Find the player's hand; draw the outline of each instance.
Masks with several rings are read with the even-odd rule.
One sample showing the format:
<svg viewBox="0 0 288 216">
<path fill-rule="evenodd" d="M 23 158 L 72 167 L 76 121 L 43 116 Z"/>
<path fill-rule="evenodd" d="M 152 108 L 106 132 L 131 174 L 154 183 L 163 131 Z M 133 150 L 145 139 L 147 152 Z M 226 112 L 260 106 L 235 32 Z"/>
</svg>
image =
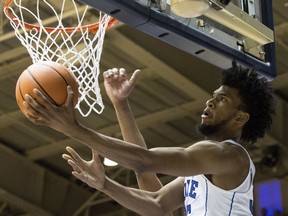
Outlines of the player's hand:
<svg viewBox="0 0 288 216">
<path fill-rule="evenodd" d="M 27 114 L 26 116 L 29 120 L 35 124 L 40 125 L 45 125 L 57 131 L 64 132 L 69 129 L 69 127 L 76 123 L 75 114 L 73 103 L 73 96 L 74 94 L 72 88 L 68 85 L 67 90 L 68 95 L 65 103 L 61 106 L 57 106 L 51 103 L 38 89 L 34 89 L 33 91 L 36 97 L 37 97 L 37 101 L 28 94 L 25 95 L 25 100 L 23 104 L 29 112 L 33 115 L 31 116 Z"/>
<path fill-rule="evenodd" d="M 119 103 L 120 102 L 126 99 L 131 93 L 134 88 L 136 81 L 138 78 L 140 74 L 140 70 L 139 69 L 135 70 L 129 80 L 126 73 L 126 71 L 124 68 L 116 69 L 118 68 L 114 68 L 108 70 L 103 73 L 104 79 L 104 85 L 108 96 L 113 104 Z"/>
<path fill-rule="evenodd" d="M 89 162 L 81 158 L 71 147 L 67 147 L 66 150 L 68 151 L 70 155 L 66 154 L 61 155 L 68 163 L 73 169 L 72 174 L 78 179 L 90 186 L 100 191 L 103 187 L 105 182 L 105 172 L 104 167 L 101 162 L 97 153 L 93 150 L 92 151 L 92 158 Z"/>
</svg>

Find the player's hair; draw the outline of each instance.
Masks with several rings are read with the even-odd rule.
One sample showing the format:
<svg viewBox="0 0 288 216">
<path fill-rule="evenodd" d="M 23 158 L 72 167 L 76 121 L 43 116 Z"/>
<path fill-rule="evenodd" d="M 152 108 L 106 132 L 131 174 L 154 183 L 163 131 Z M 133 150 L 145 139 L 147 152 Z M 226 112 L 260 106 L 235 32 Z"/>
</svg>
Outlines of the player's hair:
<svg viewBox="0 0 288 216">
<path fill-rule="evenodd" d="M 231 68 L 222 71 L 222 85 L 226 85 L 238 89 L 240 98 L 242 103 L 239 108 L 244 111 L 249 113 L 250 118 L 243 128 L 241 139 L 242 142 L 251 143 L 255 143 L 258 138 L 264 137 L 266 131 L 271 127 L 273 114 L 276 114 L 276 101 L 271 84 L 266 78 L 258 74 L 254 69 L 244 68 L 238 65 L 233 61 Z"/>
</svg>

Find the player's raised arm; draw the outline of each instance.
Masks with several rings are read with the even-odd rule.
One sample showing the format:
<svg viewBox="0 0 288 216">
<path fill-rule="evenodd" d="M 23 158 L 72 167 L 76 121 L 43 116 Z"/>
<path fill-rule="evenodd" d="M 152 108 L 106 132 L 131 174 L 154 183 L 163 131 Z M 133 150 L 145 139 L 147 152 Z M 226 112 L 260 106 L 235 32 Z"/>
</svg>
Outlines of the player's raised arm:
<svg viewBox="0 0 288 216">
<path fill-rule="evenodd" d="M 132 92 L 138 78 L 140 74 L 140 70 L 135 70 L 130 79 L 127 76 L 125 68 L 116 69 L 118 68 L 114 68 L 108 70 L 103 73 L 105 90 L 113 105 L 115 110 L 120 127 L 122 135 L 125 141 L 135 144 L 147 149 L 146 143 L 142 135 L 136 122 L 130 106 L 128 98 Z M 162 185 L 155 173 L 137 173 L 136 171 L 136 176 L 139 187 L 142 189 L 150 191 L 156 191 L 160 189 Z"/>
</svg>

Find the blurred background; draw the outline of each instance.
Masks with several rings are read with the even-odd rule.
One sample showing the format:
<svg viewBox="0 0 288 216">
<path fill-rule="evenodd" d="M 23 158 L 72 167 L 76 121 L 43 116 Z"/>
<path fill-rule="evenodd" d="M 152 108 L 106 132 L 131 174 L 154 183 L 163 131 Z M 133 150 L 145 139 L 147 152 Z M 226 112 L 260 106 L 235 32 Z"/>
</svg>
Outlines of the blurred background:
<svg viewBox="0 0 288 216">
<path fill-rule="evenodd" d="M 71 169 L 61 157 L 67 145 L 74 147 L 88 160 L 91 156 L 90 150 L 63 135 L 48 128 L 34 125 L 28 121 L 18 108 L 15 98 L 15 87 L 18 77 L 32 62 L 26 50 L 14 35 L 14 31 L 7 19 L 2 12 L 0 27 L 0 143 L 0 216 L 32 215 L 41 216 L 50 215 L 69 216 L 74 215 L 128 216 L 136 214 L 125 209 L 105 195 L 88 187 L 75 179 L 71 174 Z M 195 127 L 200 121 L 200 116 L 205 106 L 206 100 L 210 98 L 212 92 L 219 86 L 220 74 L 219 68 L 172 46 L 122 23 L 118 23 L 106 33 L 103 51 L 100 64 L 101 71 L 115 67 L 124 67 L 130 73 L 139 68 L 143 72 L 130 99 L 131 105 L 140 128 L 149 147 L 174 146 L 186 147 L 203 138 L 195 131 Z M 262 139 L 247 148 L 256 166 L 257 172 L 255 180 L 255 216 L 265 216 L 288 215 L 288 151 L 288 5 L 288 0 L 273 0 L 273 7 L 277 77 L 272 81 L 278 99 L 277 114 L 270 132 Z M 122 138 L 113 108 L 105 93 L 102 76 L 100 75 L 100 85 L 105 107 L 104 112 L 99 115 L 94 113 L 85 118 L 78 114 L 79 121 L 91 128 L 106 135 Z M 134 172 L 119 166 L 106 167 L 108 176 L 120 183 L 128 186 L 137 187 Z M 158 175 L 163 184 L 173 180 L 172 176 Z M 72 25 L 75 21 L 75 17 L 69 15 L 66 22 Z M 51 5 L 56 8 L 60 7 L 59 1 L 50 0 Z M 88 16 L 92 20 L 98 16 L 92 9 Z M 30 0 L 25 3 L 29 7 L 35 6 L 35 1 Z M 182 208 L 174 215 L 183 215 Z M 79 4 L 79 8 L 84 5 Z"/>
</svg>

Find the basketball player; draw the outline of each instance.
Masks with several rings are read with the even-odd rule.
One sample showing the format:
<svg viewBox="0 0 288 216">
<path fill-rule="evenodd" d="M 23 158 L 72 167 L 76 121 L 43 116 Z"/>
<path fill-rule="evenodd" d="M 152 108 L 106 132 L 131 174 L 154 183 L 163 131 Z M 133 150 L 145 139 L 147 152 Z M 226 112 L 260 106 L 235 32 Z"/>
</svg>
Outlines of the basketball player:
<svg viewBox="0 0 288 216">
<path fill-rule="evenodd" d="M 74 169 L 72 174 L 90 186 L 105 193 L 120 204 L 142 215 L 153 216 L 166 215 L 178 208 L 185 205 L 186 215 L 190 216 L 209 215 L 217 216 L 230 215 L 243 216 L 252 215 L 253 201 L 253 179 L 255 172 L 254 166 L 247 152 L 240 143 L 253 143 L 263 136 L 272 123 L 272 116 L 275 112 L 275 101 L 271 87 L 265 78 L 258 76 L 255 71 L 243 68 L 233 63 L 232 68 L 223 71 L 221 86 L 214 91 L 212 98 L 206 102 L 206 106 L 201 117 L 201 123 L 198 128 L 205 137 L 205 139 L 186 148 L 177 147 L 146 149 L 134 144 L 100 134 L 85 127 L 76 120 L 72 103 L 73 91 L 68 87 L 68 97 L 66 102 L 62 107 L 53 106 L 38 90 L 34 91 L 42 105 L 38 104 L 31 96 L 27 95 L 24 104 L 36 118 L 28 117 L 34 123 L 48 126 L 80 141 L 92 149 L 93 157 L 91 161 L 84 161 L 73 149 L 66 147 L 71 156 L 65 154 L 63 156 Z M 139 173 L 146 172 L 160 173 L 179 177 L 155 192 L 150 192 L 123 186 L 105 176 L 104 168 L 100 162 L 98 154 L 113 160 L 126 167 Z"/>
</svg>

